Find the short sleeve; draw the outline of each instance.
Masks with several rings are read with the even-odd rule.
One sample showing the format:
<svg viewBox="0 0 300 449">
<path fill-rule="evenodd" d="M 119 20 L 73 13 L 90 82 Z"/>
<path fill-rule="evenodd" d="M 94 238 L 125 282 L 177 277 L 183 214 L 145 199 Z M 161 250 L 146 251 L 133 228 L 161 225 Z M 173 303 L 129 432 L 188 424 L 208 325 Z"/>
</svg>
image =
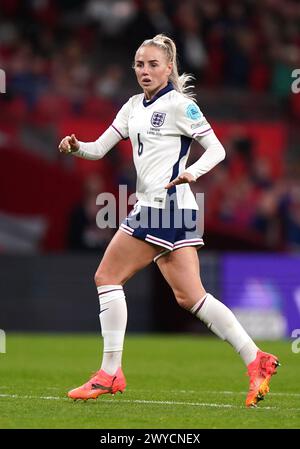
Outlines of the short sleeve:
<svg viewBox="0 0 300 449">
<path fill-rule="evenodd" d="M 176 109 L 176 124 L 178 128 L 183 135 L 193 138 L 199 137 L 209 134 L 212 130 L 211 126 L 207 121 L 200 109 L 198 105 L 193 101 L 188 99 L 179 103 Z"/>
<path fill-rule="evenodd" d="M 128 138 L 129 134 L 128 125 L 129 113 L 131 106 L 131 99 L 129 99 L 122 107 L 118 113 L 117 114 L 111 126 L 118 135 L 123 139 L 124 139 Z"/>
</svg>

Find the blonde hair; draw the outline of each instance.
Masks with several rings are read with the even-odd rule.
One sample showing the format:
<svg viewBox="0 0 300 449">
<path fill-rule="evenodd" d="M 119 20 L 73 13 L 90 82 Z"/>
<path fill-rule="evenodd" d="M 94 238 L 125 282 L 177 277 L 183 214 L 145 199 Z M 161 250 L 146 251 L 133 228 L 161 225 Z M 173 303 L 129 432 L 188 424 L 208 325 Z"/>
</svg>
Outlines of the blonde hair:
<svg viewBox="0 0 300 449">
<path fill-rule="evenodd" d="M 169 63 L 172 63 L 173 68 L 169 78 L 173 85 L 175 90 L 181 93 L 186 97 L 194 100 L 195 94 L 192 90 L 195 86 L 187 84 L 196 78 L 191 74 L 184 73 L 179 76 L 178 70 L 177 55 L 177 51 L 176 46 L 173 40 L 167 36 L 163 34 L 159 34 L 151 39 L 147 39 L 141 44 L 139 48 L 146 46 L 154 46 L 159 48 L 164 51 L 165 54 Z"/>
</svg>

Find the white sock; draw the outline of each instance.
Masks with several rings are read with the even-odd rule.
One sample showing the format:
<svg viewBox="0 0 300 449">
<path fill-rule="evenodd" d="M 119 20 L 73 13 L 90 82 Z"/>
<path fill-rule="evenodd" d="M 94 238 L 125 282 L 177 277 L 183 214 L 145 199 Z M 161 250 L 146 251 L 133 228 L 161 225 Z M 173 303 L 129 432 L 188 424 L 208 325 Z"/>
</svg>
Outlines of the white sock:
<svg viewBox="0 0 300 449">
<path fill-rule="evenodd" d="M 259 349 L 251 339 L 248 343 L 243 346 L 239 352 L 239 353 L 246 365 L 246 366 L 254 360 L 255 360 L 257 353 L 257 352 Z"/>
<path fill-rule="evenodd" d="M 117 370 L 121 365 L 122 359 L 122 351 L 115 351 L 111 352 L 104 352 L 101 367 L 107 374 L 114 375 Z"/>
<path fill-rule="evenodd" d="M 211 295 L 208 292 L 207 295 L 195 304 L 190 311 L 202 321 L 220 338 L 230 343 L 241 356 L 246 365 L 256 358 L 256 355 L 258 348 L 240 324 L 230 309 Z"/>
<path fill-rule="evenodd" d="M 121 364 L 123 345 L 127 321 L 127 307 L 124 293 L 122 285 L 107 285 L 98 287 L 97 288 L 99 296 L 100 310 L 99 316 L 100 320 L 102 334 L 104 341 L 103 358 L 101 368 L 102 369 L 109 374 L 113 375 Z"/>
</svg>

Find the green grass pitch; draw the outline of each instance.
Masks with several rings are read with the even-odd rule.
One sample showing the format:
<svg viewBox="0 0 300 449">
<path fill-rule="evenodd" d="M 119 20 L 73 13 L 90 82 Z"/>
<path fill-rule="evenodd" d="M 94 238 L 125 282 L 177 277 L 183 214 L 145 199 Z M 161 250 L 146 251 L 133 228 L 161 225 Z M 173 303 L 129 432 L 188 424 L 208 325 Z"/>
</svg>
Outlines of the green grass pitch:
<svg viewBox="0 0 300 449">
<path fill-rule="evenodd" d="M 164 429 L 286 428 L 300 428 L 300 354 L 292 353 L 290 341 L 270 342 L 259 342 L 262 349 L 277 354 L 282 365 L 278 370 L 278 374 L 271 379 L 271 391 L 257 409 L 246 409 L 244 405 L 248 382 L 245 367 L 239 357 L 229 345 L 215 338 L 190 335 L 127 335 L 125 345 L 123 366 L 128 385 L 124 394 L 104 395 L 95 400 L 74 402 L 66 397 L 66 392 L 86 381 L 92 371 L 97 371 L 102 349 L 100 336 L 76 334 L 7 334 L 6 343 L 7 352 L 0 355 L 0 428 L 38 428 L 42 429 L 63 428 L 81 429 L 85 428 L 108 429 Z"/>
</svg>

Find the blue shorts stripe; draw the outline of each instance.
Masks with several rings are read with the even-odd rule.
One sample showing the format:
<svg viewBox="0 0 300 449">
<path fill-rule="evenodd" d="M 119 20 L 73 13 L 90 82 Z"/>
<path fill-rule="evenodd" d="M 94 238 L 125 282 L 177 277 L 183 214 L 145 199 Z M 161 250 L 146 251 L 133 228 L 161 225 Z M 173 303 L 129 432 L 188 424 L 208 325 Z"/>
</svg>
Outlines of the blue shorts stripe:
<svg viewBox="0 0 300 449">
<path fill-rule="evenodd" d="M 160 209 L 144 206 L 134 207 L 132 212 L 124 219 L 120 226 L 121 230 L 132 236 L 158 246 L 168 251 L 172 251 L 187 246 L 200 246 L 204 245 L 202 236 L 197 226 L 198 211 L 189 209 L 178 209 L 176 206 L 169 209 Z M 151 218 L 159 218 L 155 222 L 157 226 L 155 227 Z"/>
</svg>

